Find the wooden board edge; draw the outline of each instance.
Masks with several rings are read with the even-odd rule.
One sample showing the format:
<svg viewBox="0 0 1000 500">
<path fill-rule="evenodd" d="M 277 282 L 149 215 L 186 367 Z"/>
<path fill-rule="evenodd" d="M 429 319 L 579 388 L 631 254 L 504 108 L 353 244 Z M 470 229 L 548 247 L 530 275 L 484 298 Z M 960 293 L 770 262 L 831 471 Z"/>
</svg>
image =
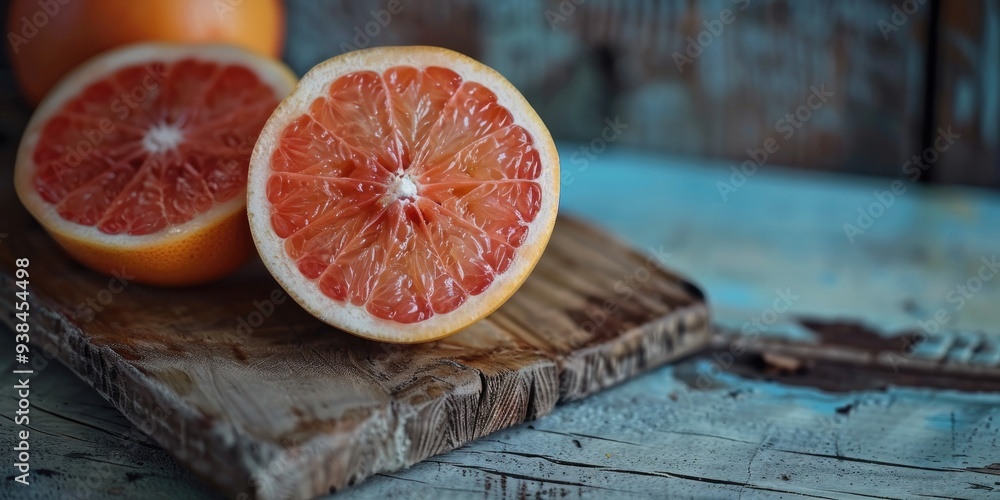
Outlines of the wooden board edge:
<svg viewBox="0 0 1000 500">
<path fill-rule="evenodd" d="M 628 331 L 611 341 L 572 353 L 560 361 L 560 403 L 578 400 L 676 360 L 692 355 L 708 347 L 712 339 L 712 330 L 709 310 L 706 304 L 702 303 L 674 311 L 654 321 Z"/>
<path fill-rule="evenodd" d="M 341 434 L 323 434 L 290 450 L 256 473 L 253 498 L 262 499 L 311 498 L 349 488 L 376 474 L 397 471 L 429 458 L 457 449 L 477 439 L 548 413 L 556 405 L 557 364 L 536 351 L 537 361 L 529 367 L 488 374 L 473 366 L 462 365 L 469 375 L 470 384 L 460 391 L 448 392 L 417 407 L 390 403 L 380 408 L 365 420 L 361 428 L 347 438 Z M 514 389 L 509 398 L 526 400 L 525 411 L 515 417 L 479 418 L 480 413 L 487 412 L 494 416 L 503 416 L 496 408 L 509 402 L 508 398 L 490 398 L 499 391 L 492 386 L 504 386 Z M 541 386 L 551 386 L 552 396 L 545 396 L 537 388 Z M 467 415 L 465 419 L 451 419 L 449 415 Z M 414 431 L 413 426 L 422 427 L 423 434 Z M 432 443 L 427 441 L 434 438 L 441 438 Z"/>
<path fill-rule="evenodd" d="M 186 429 L 185 423 L 206 418 L 132 365 L 110 347 L 86 343 L 86 334 L 65 320 L 45 296 L 32 296 L 33 318 L 45 320 L 35 328 L 43 333 L 41 341 L 36 334 L 32 343 L 39 347 L 55 345 L 55 357 L 117 408 L 125 417 L 205 481 L 238 498 L 266 498 L 310 497 L 349 487 L 374 474 L 396 470 L 459 447 L 481 437 L 547 414 L 560 402 L 576 400 L 698 350 L 708 344 L 708 308 L 699 289 L 671 271 L 658 266 L 658 273 L 691 293 L 694 303 L 557 360 L 540 352 L 523 352 L 532 361 L 519 369 L 487 374 L 472 364 L 460 365 L 475 374 L 464 391 L 437 398 L 411 414 L 401 414 L 397 405 L 386 405 L 364 421 L 362 432 L 384 437 L 387 433 L 398 440 L 408 424 L 420 421 L 435 404 L 464 408 L 465 422 L 448 422 L 444 432 L 449 438 L 430 445 L 396 447 L 406 449 L 406 454 L 384 452 L 383 456 L 365 456 L 361 451 L 373 441 L 353 438 L 348 443 L 336 442 L 337 436 L 323 435 L 288 450 L 275 444 L 262 448 L 239 428 L 225 423 Z M 507 401 L 487 401 L 491 386 L 511 387 L 513 397 L 524 400 L 524 413 L 482 423 L 478 412 L 490 412 Z M 612 236 L 573 217 L 564 217 L 570 223 L 605 238 L 638 262 L 649 258 Z M 594 361 L 602 363 L 601 375 L 583 385 L 567 382 L 586 379 L 581 368 Z M 0 274 L 0 290 L 13 290 L 14 282 L 4 269 Z M 121 387 L 152 387 L 151 391 L 123 392 Z M 199 449 L 198 456 L 183 456 L 174 450 Z M 71 352 L 79 353 L 79 359 L 67 355 Z M 604 359 L 617 360 L 605 365 Z M 481 422 L 470 428 L 469 422 Z"/>
<path fill-rule="evenodd" d="M 560 212 L 558 221 L 565 225 L 575 226 L 577 231 L 591 233 L 595 238 L 604 240 L 617 248 L 639 263 L 656 263 L 653 267 L 657 273 L 669 280 L 674 281 L 691 296 L 694 302 L 701 303 L 707 303 L 706 296 L 699 286 L 682 274 L 667 266 L 667 263 L 653 259 L 651 254 L 639 251 L 635 246 L 601 225 L 597 222 L 574 213 Z"/>
<path fill-rule="evenodd" d="M 488 374 L 472 364 L 462 364 L 462 369 L 474 372 L 477 379 L 465 391 L 447 392 L 442 396 L 406 413 L 401 412 L 401 405 L 386 405 L 366 420 L 359 434 L 372 435 L 379 439 L 356 439 L 344 443 L 343 436 L 329 435 L 319 436 L 279 457 L 257 474 L 255 499 L 308 498 L 348 488 L 375 474 L 396 471 L 428 458 L 453 450 L 484 436 L 546 415 L 559 403 L 577 400 L 675 360 L 694 354 L 709 345 L 711 326 L 707 305 L 700 303 L 668 314 L 655 321 L 628 331 L 618 337 L 557 361 L 537 352 L 534 364 L 521 369 Z M 489 390 L 491 386 L 511 386 L 510 398 L 526 400 L 524 415 L 469 429 L 468 422 L 449 420 L 441 422 L 435 415 L 470 415 L 468 421 L 479 422 L 487 420 L 472 416 L 485 411 L 497 415 L 496 406 L 508 400 L 490 400 L 485 396 L 502 391 Z M 416 446 L 408 442 L 398 445 L 415 434 L 406 427 L 419 422 L 434 422 L 423 427 L 448 438 L 438 442 L 436 447 Z M 605 372 L 599 377 L 593 377 L 599 382 L 563 390 L 566 378 L 581 376 L 580 367 L 587 367 L 589 363 L 599 364 Z M 396 446 L 378 447 L 376 456 L 363 454 L 373 441 L 396 443 Z M 603 361 L 613 355 L 624 361 L 611 367 Z M 458 411 L 435 411 L 444 406 Z M 406 455 L 392 452 L 400 449 L 408 450 Z"/>
<path fill-rule="evenodd" d="M 231 446 L 227 443 L 247 443 L 240 430 L 227 424 L 217 424 L 205 435 L 185 431 L 183 422 L 203 419 L 194 408 L 175 398 L 161 385 L 130 365 L 110 347 L 93 345 L 84 340 L 85 334 L 77 327 L 65 321 L 48 300 L 32 293 L 29 297 L 31 325 L 30 344 L 37 348 L 33 356 L 43 355 L 46 360 L 56 359 L 95 390 L 124 415 L 129 422 L 209 484 L 219 487 L 226 483 L 247 482 L 252 470 L 279 453 L 279 448 L 249 450 L 246 446 Z M 9 301 L 0 301 L 0 322 L 14 332 L 13 313 Z M 0 292 L 12 297 L 15 288 L 14 279 L 3 270 L 0 274 Z M 213 467 L 214 456 L 206 450 L 232 450 L 224 461 L 229 467 Z M 232 464 L 238 464 L 238 477 L 219 477 L 221 471 L 232 470 Z M 197 457 L 183 456 L 175 451 L 186 449 L 203 450 Z M 151 387 L 150 392 L 122 391 L 122 387 Z"/>
</svg>

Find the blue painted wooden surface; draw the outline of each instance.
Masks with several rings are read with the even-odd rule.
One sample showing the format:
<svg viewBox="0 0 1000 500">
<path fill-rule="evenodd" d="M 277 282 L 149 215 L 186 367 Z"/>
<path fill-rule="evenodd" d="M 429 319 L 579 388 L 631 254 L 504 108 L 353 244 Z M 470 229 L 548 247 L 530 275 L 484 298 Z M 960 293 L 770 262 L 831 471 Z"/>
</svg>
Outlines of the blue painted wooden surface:
<svg viewBox="0 0 1000 500">
<path fill-rule="evenodd" d="M 975 276 L 984 258 L 1000 257 L 1000 196 L 991 191 L 959 188 L 927 188 L 902 179 L 906 191 L 885 208 L 865 232 L 849 240 L 844 224 L 858 225 L 859 209 L 880 213 L 870 205 L 879 202 L 875 193 L 891 191 L 892 180 L 811 172 L 785 171 L 752 175 L 724 200 L 716 183 L 731 183 L 731 163 L 693 162 L 611 150 L 589 162 L 572 162 L 574 147 L 564 147 L 562 210 L 582 215 L 610 229 L 641 248 L 662 248 L 673 255 L 666 262 L 703 286 L 722 321 L 739 322 L 770 307 L 776 296 L 775 290 L 790 288 L 801 296 L 788 313 L 863 318 L 889 330 L 910 327 L 942 308 L 952 312 L 957 305 L 948 301 L 948 292 Z M 1000 275 L 969 298 L 946 326 L 956 329 L 983 329 L 1000 334 Z"/>
<path fill-rule="evenodd" d="M 834 393 L 748 379 L 713 371 L 711 359 L 664 368 L 588 399 L 563 406 L 538 421 L 501 432 L 401 472 L 376 477 L 342 493 L 345 498 L 541 498 L 784 497 L 850 498 L 854 497 L 911 498 L 921 495 L 967 498 L 994 498 L 1000 491 L 1000 394 L 912 388 Z M 857 223 L 858 211 L 875 201 L 874 191 L 889 190 L 890 180 L 776 171 L 756 173 L 724 201 L 716 183 L 730 181 L 729 164 L 708 165 L 610 150 L 586 162 L 574 161 L 575 145 L 564 145 L 562 209 L 604 225 L 638 247 L 670 253 L 666 263 L 691 277 L 706 290 L 719 322 L 736 328 L 771 308 L 780 291 L 800 297 L 775 321 L 778 334 L 807 336 L 789 325 L 796 314 L 859 319 L 882 329 L 908 328 L 944 309 L 949 315 L 948 328 L 979 330 L 994 336 L 1000 331 L 1000 276 L 987 282 L 956 311 L 947 293 L 977 273 L 982 259 L 1000 252 L 1000 196 L 970 189 L 923 189 L 911 184 L 853 244 L 846 236 L 843 223 Z M 131 498 L 206 497 L 212 494 L 170 460 L 163 451 L 142 441 L 129 423 L 87 386 L 59 367 L 40 375 L 32 403 L 43 409 L 32 422 L 42 433 L 33 467 L 54 472 L 37 476 L 30 493 L 39 498 Z M 11 404 L 4 404 L 0 421 L 0 447 L 11 448 Z M 690 382 L 699 373 L 714 373 L 710 389 L 698 390 Z M 14 495 L 5 484 L 0 496 Z"/>
</svg>

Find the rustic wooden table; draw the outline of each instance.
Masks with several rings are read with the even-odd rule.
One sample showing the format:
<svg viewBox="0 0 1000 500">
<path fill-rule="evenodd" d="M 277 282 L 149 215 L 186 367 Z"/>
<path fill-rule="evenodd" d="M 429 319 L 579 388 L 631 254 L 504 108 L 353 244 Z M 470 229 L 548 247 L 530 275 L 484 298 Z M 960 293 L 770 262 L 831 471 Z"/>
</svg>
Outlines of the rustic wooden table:
<svg viewBox="0 0 1000 500">
<path fill-rule="evenodd" d="M 651 373 L 580 402 L 562 405 L 540 420 L 496 433 L 458 450 L 426 460 L 406 470 L 378 476 L 338 494 L 342 498 L 540 497 L 727 497 L 747 494 L 760 497 L 985 498 L 1000 494 L 1000 275 L 984 263 L 1000 260 L 1000 195 L 958 187 L 930 189 L 905 182 L 905 192 L 881 203 L 875 192 L 890 191 L 890 180 L 770 170 L 752 176 L 723 199 L 716 182 L 730 182 L 729 164 L 699 164 L 613 150 L 586 161 L 572 161 L 575 146 L 564 146 L 563 210 L 594 220 L 644 250 L 668 255 L 666 262 L 705 288 L 721 332 L 744 330 L 750 339 L 735 349 L 721 333 L 714 351 Z M 23 491 L 4 484 L 0 497 L 27 492 L 33 498 L 207 498 L 215 495 L 66 369 L 54 363 L 32 380 L 34 485 Z M 0 446 L 12 448 L 14 393 L 7 390 L 0 414 Z M 907 349 L 907 337 L 885 338 L 918 327 L 943 331 Z M 859 226 L 851 242 L 844 223 Z M 0 372 L 10 374 L 10 359 L 3 357 Z M 859 222 L 859 209 L 872 217 Z"/>
</svg>

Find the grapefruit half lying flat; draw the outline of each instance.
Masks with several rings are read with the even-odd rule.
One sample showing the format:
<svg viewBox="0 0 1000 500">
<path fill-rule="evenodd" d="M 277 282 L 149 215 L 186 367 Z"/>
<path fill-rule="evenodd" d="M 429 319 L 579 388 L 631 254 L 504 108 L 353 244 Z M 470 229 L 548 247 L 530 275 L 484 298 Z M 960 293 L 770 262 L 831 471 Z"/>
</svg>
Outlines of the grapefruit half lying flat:
<svg viewBox="0 0 1000 500">
<path fill-rule="evenodd" d="M 165 285 L 186 285 L 208 281 L 229 273 L 251 256 L 253 247 L 245 214 L 246 174 L 254 143 L 267 118 L 295 84 L 295 76 L 279 62 L 234 47 L 214 45 L 143 44 L 112 51 L 89 61 L 62 80 L 40 105 L 30 121 L 19 148 L 15 170 L 15 186 L 22 203 L 60 245 L 77 260 L 98 271 L 114 273 L 146 283 Z"/>
<path fill-rule="evenodd" d="M 296 301 L 322 321 L 360 336 L 390 342 L 422 342 L 450 335 L 497 309 L 516 291 L 538 261 L 552 231 L 558 206 L 559 162 L 551 136 L 532 108 L 510 83 L 491 68 L 455 52 L 435 47 L 383 47 L 352 52 L 329 60 L 312 69 L 266 123 L 254 150 L 248 181 L 248 202 L 251 230 L 260 255 L 275 278 Z"/>
</svg>

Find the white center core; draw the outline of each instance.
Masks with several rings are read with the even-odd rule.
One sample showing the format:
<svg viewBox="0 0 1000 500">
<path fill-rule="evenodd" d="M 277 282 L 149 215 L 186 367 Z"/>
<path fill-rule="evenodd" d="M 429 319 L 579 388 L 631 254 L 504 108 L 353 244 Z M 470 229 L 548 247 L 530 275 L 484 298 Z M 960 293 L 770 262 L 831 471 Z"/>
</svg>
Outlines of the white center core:
<svg viewBox="0 0 1000 500">
<path fill-rule="evenodd" d="M 418 191 L 417 184 L 407 175 L 400 172 L 396 176 L 391 183 L 387 192 L 381 199 L 382 205 L 385 206 L 395 201 L 412 202 L 417 197 Z"/>
<path fill-rule="evenodd" d="M 142 142 L 143 147 L 150 153 L 163 153 L 175 149 L 183 138 L 183 134 L 181 130 L 175 126 L 164 123 L 160 123 L 151 128 L 144 136 Z"/>
<path fill-rule="evenodd" d="M 404 176 L 397 182 L 396 189 L 397 198 L 412 198 L 416 196 L 417 192 L 416 184 L 411 180 L 409 176 Z"/>
</svg>

